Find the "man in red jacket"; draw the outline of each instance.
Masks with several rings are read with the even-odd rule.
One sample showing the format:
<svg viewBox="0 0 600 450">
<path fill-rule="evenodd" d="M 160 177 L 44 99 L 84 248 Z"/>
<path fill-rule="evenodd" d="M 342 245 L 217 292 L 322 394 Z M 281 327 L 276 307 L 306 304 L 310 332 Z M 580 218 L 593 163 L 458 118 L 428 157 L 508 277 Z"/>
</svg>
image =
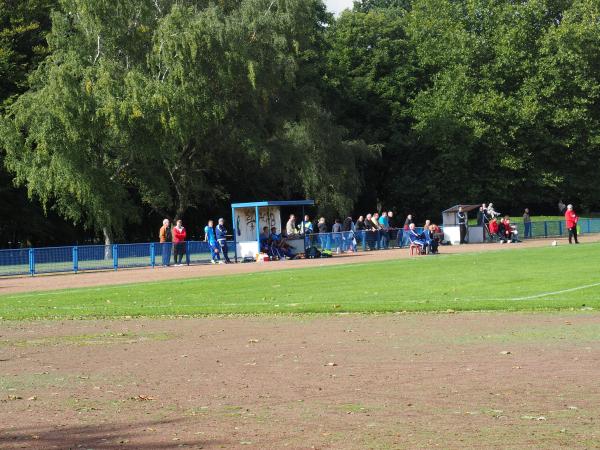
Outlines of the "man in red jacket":
<svg viewBox="0 0 600 450">
<path fill-rule="evenodd" d="M 172 231 L 172 240 L 174 248 L 174 261 L 176 266 L 182 266 L 182 261 L 183 255 L 186 254 L 186 231 L 182 224 L 182 220 L 178 219 L 176 225 Z"/>
<path fill-rule="evenodd" d="M 569 243 L 572 244 L 572 238 L 574 238 L 575 243 L 578 244 L 577 229 L 577 223 L 579 218 L 574 211 L 572 204 L 569 204 L 565 213 L 566 226 L 568 230 Z"/>
</svg>

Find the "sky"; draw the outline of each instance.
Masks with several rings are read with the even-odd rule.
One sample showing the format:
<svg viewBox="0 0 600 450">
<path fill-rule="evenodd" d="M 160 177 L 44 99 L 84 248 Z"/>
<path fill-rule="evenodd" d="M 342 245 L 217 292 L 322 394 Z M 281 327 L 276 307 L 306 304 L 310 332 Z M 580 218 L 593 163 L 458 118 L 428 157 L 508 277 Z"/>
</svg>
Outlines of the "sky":
<svg viewBox="0 0 600 450">
<path fill-rule="evenodd" d="M 336 15 L 343 10 L 347 8 L 351 8 L 353 4 L 353 0 L 325 0 L 328 10 L 336 14 Z"/>
</svg>

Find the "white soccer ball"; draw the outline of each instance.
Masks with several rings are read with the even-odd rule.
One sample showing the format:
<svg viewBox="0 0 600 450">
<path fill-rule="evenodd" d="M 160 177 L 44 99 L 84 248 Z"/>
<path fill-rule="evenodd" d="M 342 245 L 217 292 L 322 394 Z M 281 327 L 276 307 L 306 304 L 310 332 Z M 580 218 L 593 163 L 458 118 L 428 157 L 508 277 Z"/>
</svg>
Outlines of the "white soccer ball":
<svg viewBox="0 0 600 450">
<path fill-rule="evenodd" d="M 551 245 L 553 246 L 557 246 L 558 244 L 556 240 L 553 240 Z"/>
</svg>

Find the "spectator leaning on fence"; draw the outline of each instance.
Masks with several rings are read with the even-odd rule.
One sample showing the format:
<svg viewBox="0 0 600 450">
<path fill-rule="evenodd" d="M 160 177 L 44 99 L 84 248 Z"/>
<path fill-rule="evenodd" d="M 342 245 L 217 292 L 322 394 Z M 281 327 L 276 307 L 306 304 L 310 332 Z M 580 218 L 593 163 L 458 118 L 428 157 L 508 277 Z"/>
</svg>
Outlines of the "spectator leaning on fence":
<svg viewBox="0 0 600 450">
<path fill-rule="evenodd" d="M 320 245 L 322 250 L 329 250 L 327 243 L 328 237 L 326 233 L 328 233 L 328 227 L 324 217 L 321 217 L 318 222 L 317 228 L 319 235 L 319 239 Z"/>
<path fill-rule="evenodd" d="M 352 217 L 348 216 L 344 221 L 342 228 L 343 236 L 343 251 L 349 250 L 355 253 L 356 249 L 355 228 Z"/>
<path fill-rule="evenodd" d="M 572 244 L 572 238 L 574 238 L 575 243 L 578 244 L 577 228 L 577 224 L 579 219 L 575 212 L 572 204 L 569 204 L 565 213 L 566 226 L 568 230 L 568 234 L 569 244 Z"/>
<path fill-rule="evenodd" d="M 387 249 L 389 245 L 389 224 L 388 215 L 387 211 L 383 211 L 381 215 L 378 220 L 380 228 L 381 228 L 380 233 L 380 248 Z"/>
<path fill-rule="evenodd" d="M 170 248 L 171 246 L 170 242 L 171 238 L 171 231 L 169 226 L 170 224 L 169 220 L 165 218 L 163 221 L 163 225 L 159 231 L 159 241 L 161 245 L 162 259 L 162 266 L 167 268 L 170 264 L 170 256 L 171 252 Z"/>
<path fill-rule="evenodd" d="M 186 253 L 186 231 L 182 224 L 182 220 L 178 219 L 175 226 L 172 231 L 173 235 L 173 246 L 174 262 L 176 266 L 181 266 L 183 257 Z"/>
<path fill-rule="evenodd" d="M 231 262 L 228 256 L 227 234 L 227 230 L 224 223 L 224 218 L 218 218 L 218 224 L 215 230 L 216 235 L 216 239 L 219 246 L 223 255 L 226 264 L 232 263 Z"/>
<path fill-rule="evenodd" d="M 332 238 L 336 251 L 337 255 L 341 252 L 342 240 L 342 226 L 341 222 L 339 218 L 336 218 L 332 227 Z"/>
</svg>

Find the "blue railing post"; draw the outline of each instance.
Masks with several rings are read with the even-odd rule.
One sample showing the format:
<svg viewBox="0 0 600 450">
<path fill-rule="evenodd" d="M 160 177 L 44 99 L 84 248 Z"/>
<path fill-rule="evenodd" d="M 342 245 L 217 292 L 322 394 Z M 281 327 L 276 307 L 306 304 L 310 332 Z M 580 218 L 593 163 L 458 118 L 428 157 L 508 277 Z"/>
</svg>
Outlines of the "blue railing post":
<svg viewBox="0 0 600 450">
<path fill-rule="evenodd" d="M 547 221 L 544 221 L 544 231 L 545 237 L 548 237 L 548 232 Z"/>
<path fill-rule="evenodd" d="M 154 268 L 155 266 L 155 243 L 150 243 L 150 259 L 151 267 Z"/>
<path fill-rule="evenodd" d="M 72 251 L 73 266 L 73 270 L 76 274 L 78 271 L 78 248 L 77 246 L 73 246 Z"/>
<path fill-rule="evenodd" d="M 589 217 L 586 222 L 587 222 L 587 233 L 591 233 L 591 220 Z"/>
<path fill-rule="evenodd" d="M 115 271 L 118 269 L 118 244 L 114 244 L 113 247 L 113 267 Z"/>
<path fill-rule="evenodd" d="M 563 232 L 562 222 L 560 221 L 558 222 L 559 228 L 559 236 L 562 236 Z"/>
<path fill-rule="evenodd" d="M 28 255 L 29 257 L 29 271 L 31 276 L 34 276 L 35 274 L 35 249 L 30 247 Z"/>
<path fill-rule="evenodd" d="M 186 246 L 186 265 L 190 266 L 190 250 L 191 244 L 190 246 L 190 241 L 187 241 L 185 242 Z"/>
<path fill-rule="evenodd" d="M 360 234 L 361 232 L 362 250 L 365 251 L 366 251 L 366 231 L 362 230 L 361 230 Z"/>
</svg>

